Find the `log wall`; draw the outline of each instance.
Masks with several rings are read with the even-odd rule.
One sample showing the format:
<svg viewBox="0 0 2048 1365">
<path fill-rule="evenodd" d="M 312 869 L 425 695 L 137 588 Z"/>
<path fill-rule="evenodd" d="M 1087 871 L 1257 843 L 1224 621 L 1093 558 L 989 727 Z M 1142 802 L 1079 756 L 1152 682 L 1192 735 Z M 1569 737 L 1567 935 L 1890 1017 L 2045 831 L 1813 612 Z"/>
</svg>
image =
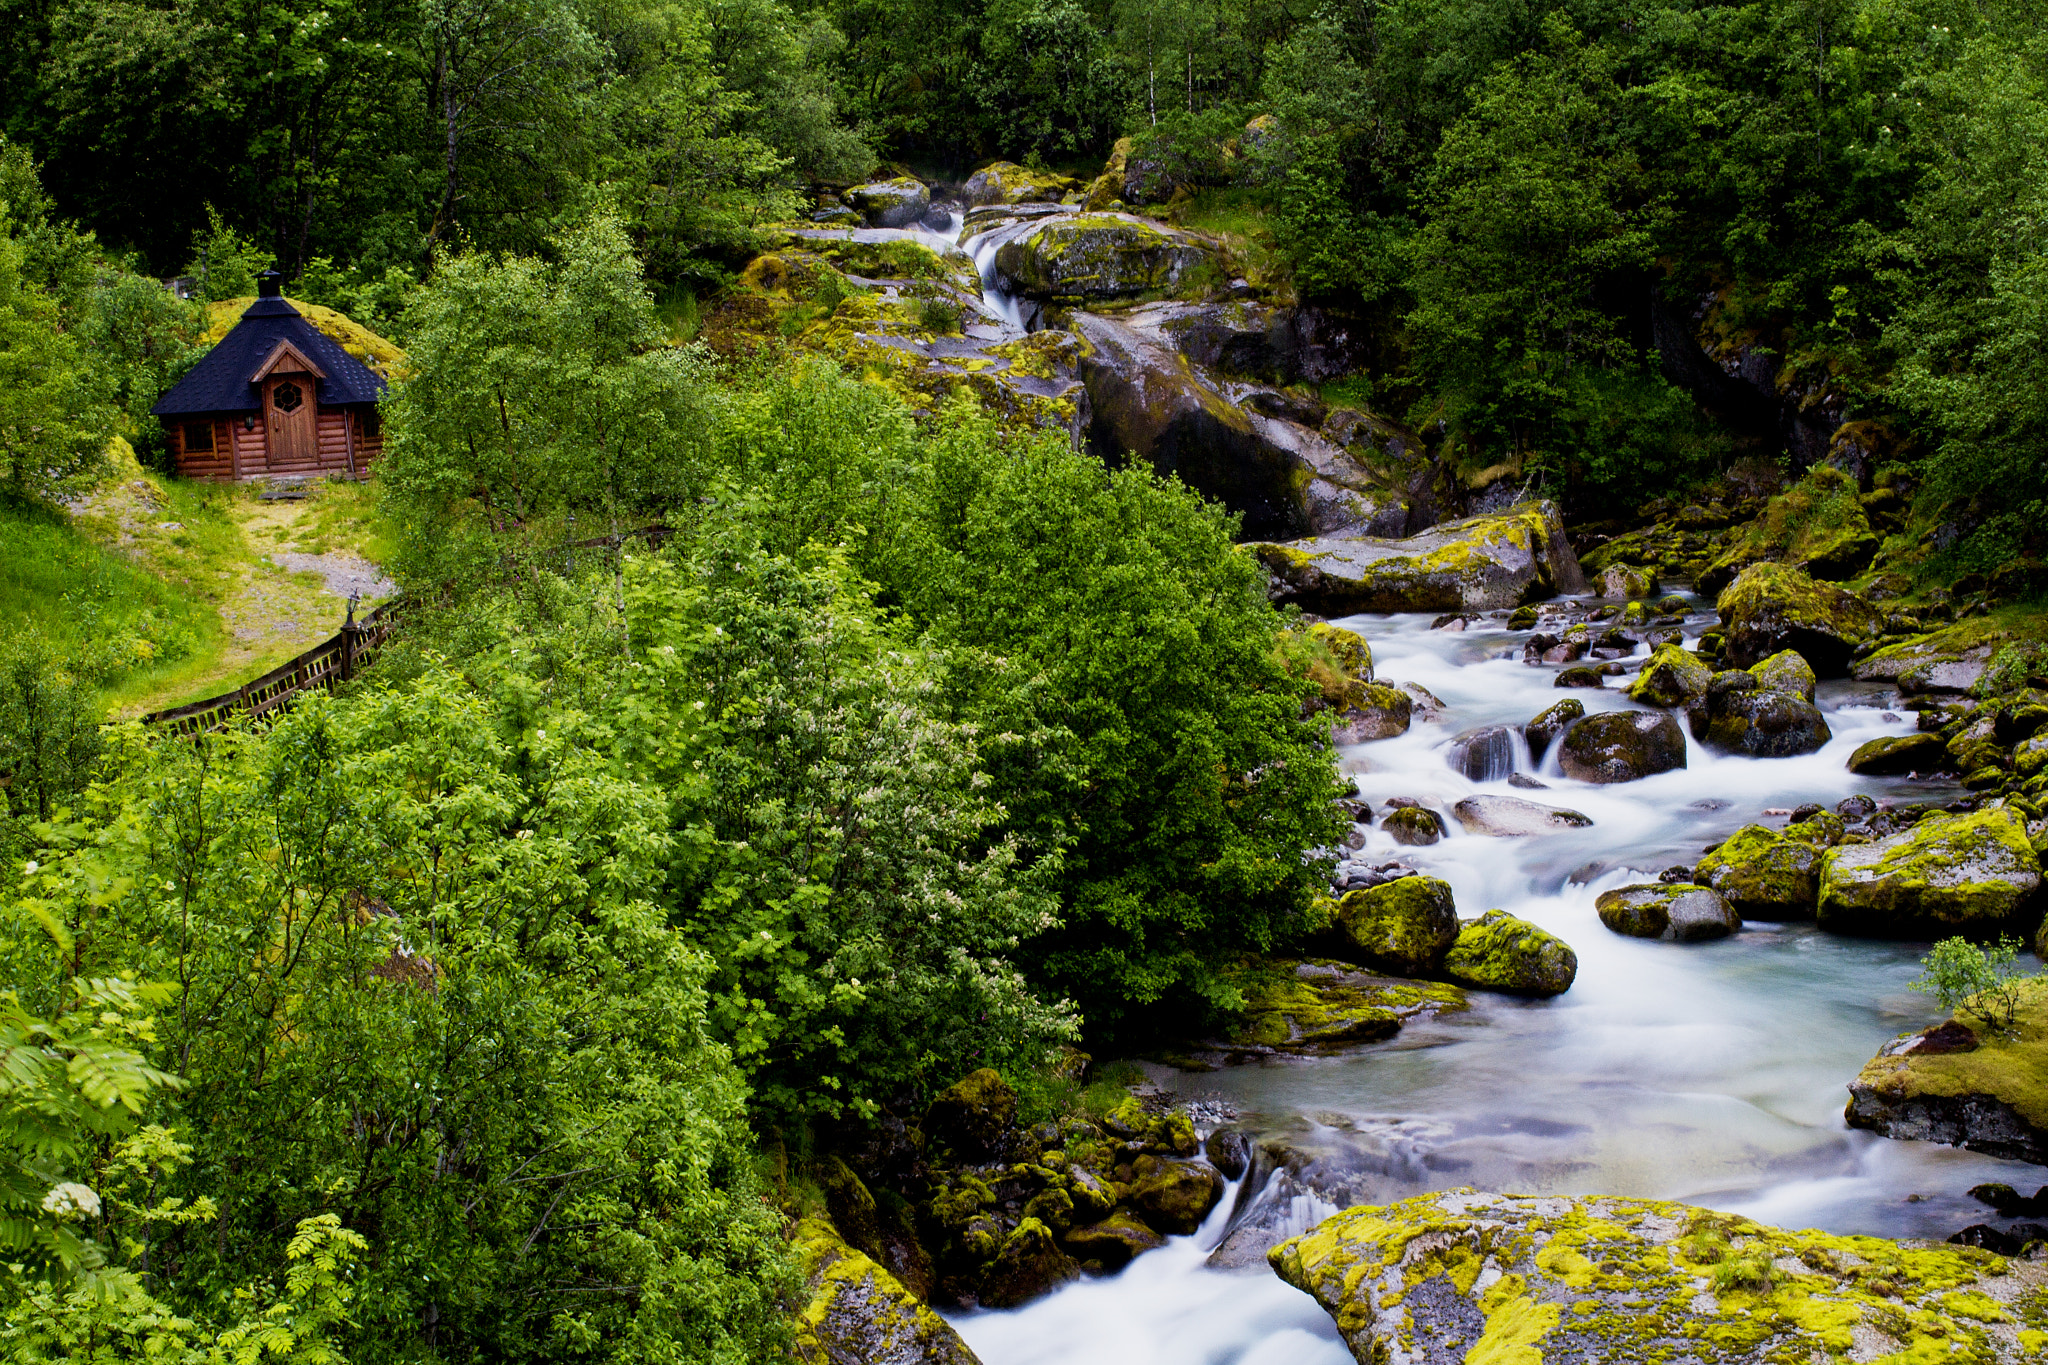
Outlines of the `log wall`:
<svg viewBox="0 0 2048 1365">
<path fill-rule="evenodd" d="M 352 409 L 322 407 L 316 414 L 316 457 L 292 461 L 270 459 L 266 428 L 259 420 L 253 430 L 245 430 L 240 419 L 213 421 L 214 450 L 186 450 L 184 441 L 186 421 L 169 422 L 170 449 L 178 473 L 189 478 L 218 481 L 274 476 L 309 477 L 351 473 L 351 444 L 353 440 L 353 474 L 365 477 L 383 452 L 381 425 L 375 437 L 366 435 L 362 414 Z"/>
</svg>

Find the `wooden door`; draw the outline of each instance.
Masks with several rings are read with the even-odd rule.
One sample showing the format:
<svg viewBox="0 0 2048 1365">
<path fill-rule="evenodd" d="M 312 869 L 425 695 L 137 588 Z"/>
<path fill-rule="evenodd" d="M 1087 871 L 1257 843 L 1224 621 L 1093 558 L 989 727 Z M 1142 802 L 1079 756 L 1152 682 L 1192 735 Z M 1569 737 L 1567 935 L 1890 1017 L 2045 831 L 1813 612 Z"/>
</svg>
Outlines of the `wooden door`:
<svg viewBox="0 0 2048 1365">
<path fill-rule="evenodd" d="M 266 404 L 268 419 L 268 461 L 273 467 L 317 464 L 316 395 L 314 377 L 305 374 L 290 373 L 271 376 L 266 383 Z"/>
</svg>

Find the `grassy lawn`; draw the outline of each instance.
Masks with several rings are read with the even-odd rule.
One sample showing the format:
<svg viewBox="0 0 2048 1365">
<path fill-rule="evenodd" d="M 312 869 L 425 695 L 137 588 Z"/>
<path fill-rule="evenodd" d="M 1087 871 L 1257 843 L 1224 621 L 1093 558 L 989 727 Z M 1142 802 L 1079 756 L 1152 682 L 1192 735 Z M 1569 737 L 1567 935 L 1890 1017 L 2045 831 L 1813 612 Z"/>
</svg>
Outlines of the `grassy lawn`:
<svg viewBox="0 0 2048 1365">
<path fill-rule="evenodd" d="M 103 699 L 113 715 L 132 716 L 217 694 L 263 673 L 332 634 L 343 620 L 348 592 L 360 590 L 367 605 L 392 590 L 375 566 L 389 555 L 389 537 L 374 484 L 317 483 L 304 501 L 262 501 L 260 486 L 197 483 L 142 471 L 124 446 L 117 446 L 117 468 L 111 477 L 68 511 L 0 506 L 0 627 L 34 626 L 66 655 L 104 680 Z"/>
</svg>

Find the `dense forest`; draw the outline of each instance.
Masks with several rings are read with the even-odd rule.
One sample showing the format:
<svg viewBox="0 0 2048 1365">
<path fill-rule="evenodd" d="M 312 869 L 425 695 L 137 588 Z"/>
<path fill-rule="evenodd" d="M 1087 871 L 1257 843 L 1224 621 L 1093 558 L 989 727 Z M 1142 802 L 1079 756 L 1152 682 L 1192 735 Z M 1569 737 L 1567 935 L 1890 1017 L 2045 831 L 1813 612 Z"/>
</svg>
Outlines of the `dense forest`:
<svg viewBox="0 0 2048 1365">
<path fill-rule="evenodd" d="M 1922 575 L 2035 564 L 2048 496 L 2048 43 L 2038 6 L 2001 0 L 1377 0 L 1251 5 L 1232 0 L 283 0 L 5 0 L 0 92 L 0 484 L 21 526 L 50 526 L 107 472 L 110 440 L 169 469 L 154 404 L 207 349 L 207 304 L 250 297 L 261 270 L 403 346 L 376 486 L 408 622 L 366 682 L 194 744 L 105 720 L 100 688 L 180 630 L 168 609 L 0 632 L 1 885 L 3 1351 L 15 1361 L 759 1361 L 782 1358 L 800 1288 L 783 1214 L 824 1197 L 814 1163 L 912 1115 L 965 1074 L 995 1067 L 1031 1122 L 1085 1105 L 1074 1050 L 1112 1056 L 1244 1011 L 1247 957 L 1299 947 L 1321 931 L 1342 786 L 1319 702 L 1344 661 L 1270 595 L 1232 512 L 1138 460 L 1113 468 L 1060 430 L 1022 427 L 962 396 L 924 407 L 802 347 L 712 348 L 699 338 L 752 262 L 829 197 L 874 174 L 956 183 L 997 158 L 1088 179 L 1120 157 L 1133 210 L 1233 231 L 1273 295 L 1353 320 L 1370 352 L 1327 391 L 1417 433 L 1450 476 L 1499 467 L 1593 523 L 1760 465 L 1790 478 L 1833 460 L 1880 467 L 1911 493 Z M 1680 372 L 1669 337 L 1768 365 L 1771 409 Z M 1826 408 L 1817 445 L 1783 415 Z"/>
</svg>

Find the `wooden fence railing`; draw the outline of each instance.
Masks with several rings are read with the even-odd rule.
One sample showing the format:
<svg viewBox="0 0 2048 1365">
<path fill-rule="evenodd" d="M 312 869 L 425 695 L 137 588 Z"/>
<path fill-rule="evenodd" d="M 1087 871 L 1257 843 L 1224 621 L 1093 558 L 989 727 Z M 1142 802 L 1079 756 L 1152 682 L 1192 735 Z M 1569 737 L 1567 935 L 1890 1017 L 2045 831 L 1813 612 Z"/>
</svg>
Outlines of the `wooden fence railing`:
<svg viewBox="0 0 2048 1365">
<path fill-rule="evenodd" d="M 295 694 L 314 688 L 330 690 L 339 683 L 349 681 L 374 658 L 391 631 L 396 599 L 371 610 L 360 623 L 345 625 L 338 634 L 232 692 L 143 716 L 143 724 L 162 726 L 178 734 L 196 734 L 223 728 L 239 715 L 257 718 L 289 706 Z M 656 524 L 602 536 L 570 540 L 561 546 L 567 571 L 574 573 L 574 552 L 578 549 L 608 549 L 617 554 L 629 540 L 641 540 L 656 549 L 674 534 L 672 527 Z M 573 514 L 568 521 L 573 536 Z"/>
<path fill-rule="evenodd" d="M 392 629 L 394 603 L 385 603 L 313 648 L 235 690 L 211 698 L 143 716 L 143 724 L 163 727 L 177 734 L 194 734 L 222 729 L 238 716 L 258 718 L 289 706 L 296 694 L 313 688 L 328 689 L 349 680 L 372 661 Z"/>
</svg>

